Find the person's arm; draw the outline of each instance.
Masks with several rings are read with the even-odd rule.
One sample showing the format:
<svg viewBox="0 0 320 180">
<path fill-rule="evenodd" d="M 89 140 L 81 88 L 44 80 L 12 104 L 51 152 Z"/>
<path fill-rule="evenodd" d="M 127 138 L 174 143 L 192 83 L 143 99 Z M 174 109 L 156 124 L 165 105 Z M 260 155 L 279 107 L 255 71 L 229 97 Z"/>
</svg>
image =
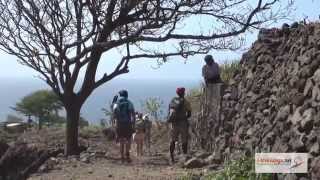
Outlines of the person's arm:
<svg viewBox="0 0 320 180">
<path fill-rule="evenodd" d="M 205 79 L 205 66 L 203 66 L 202 69 L 202 75 Z"/>
<path fill-rule="evenodd" d="M 207 79 L 206 66 L 203 66 L 202 69 L 202 75 L 205 80 Z"/>
<path fill-rule="evenodd" d="M 204 79 L 206 86 L 208 84 L 208 80 L 207 75 L 206 65 L 205 64 L 202 68 L 202 75 Z"/>
<path fill-rule="evenodd" d="M 112 104 L 116 103 L 118 99 L 118 95 L 116 95 L 113 97 Z"/>
<path fill-rule="evenodd" d="M 167 123 L 171 123 L 172 122 L 171 115 L 173 107 L 172 109 L 171 105 L 173 100 L 171 100 L 168 106 L 168 112 L 167 119 Z"/>
<path fill-rule="evenodd" d="M 117 120 L 118 117 L 117 116 L 119 111 L 118 107 L 119 109 L 119 106 L 117 102 L 113 104 L 112 108 L 111 112 L 112 110 L 112 117 L 113 125 L 116 126 L 117 122 L 118 118 Z"/>
<path fill-rule="evenodd" d="M 224 81 L 221 79 L 220 68 L 218 63 L 216 63 L 218 75 L 218 81 L 221 83 Z"/>
</svg>

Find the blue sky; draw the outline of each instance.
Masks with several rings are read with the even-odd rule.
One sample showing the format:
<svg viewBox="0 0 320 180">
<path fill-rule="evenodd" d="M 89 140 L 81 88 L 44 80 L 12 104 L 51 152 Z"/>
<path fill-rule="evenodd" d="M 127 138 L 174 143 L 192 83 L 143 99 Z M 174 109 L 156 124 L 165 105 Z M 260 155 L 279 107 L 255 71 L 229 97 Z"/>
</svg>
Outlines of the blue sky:
<svg viewBox="0 0 320 180">
<path fill-rule="evenodd" d="M 136 60 L 130 63 L 130 73 L 125 75 L 120 76 L 123 78 L 133 78 L 137 79 L 148 78 L 164 79 L 168 78 L 185 79 L 201 79 L 201 68 L 204 64 L 202 59 L 204 55 L 197 56 L 193 56 L 186 61 L 180 58 L 171 58 L 171 60 L 157 69 L 151 68 L 158 66 L 154 60 Z M 21 65 L 17 62 L 15 57 L 6 54 L 0 51 L 0 78 L 13 78 L 17 77 L 22 78 L 31 78 L 39 80 L 35 77 L 38 74 L 31 69 L 27 67 Z M 297 0 L 295 4 L 297 10 L 293 13 L 293 17 L 287 17 L 294 20 L 300 20 L 304 17 L 308 17 L 308 19 L 312 21 L 319 20 L 320 8 L 320 0 Z M 245 50 L 241 50 L 236 52 L 226 52 L 228 51 L 216 52 L 212 51 L 211 53 L 217 61 L 220 64 L 227 60 L 239 59 Z M 250 45 L 256 38 L 256 33 L 251 34 L 247 34 L 246 47 L 250 47 Z M 107 63 L 103 62 L 100 66 L 99 70 L 98 75 L 102 75 L 104 72 L 104 67 L 107 67 L 114 63 Z M 280 26 L 283 22 L 283 21 L 273 25 L 274 26 Z M 291 23 L 291 21 L 287 20 L 285 22 Z M 283 1 L 289 1 L 287 0 L 280 0 Z"/>
</svg>

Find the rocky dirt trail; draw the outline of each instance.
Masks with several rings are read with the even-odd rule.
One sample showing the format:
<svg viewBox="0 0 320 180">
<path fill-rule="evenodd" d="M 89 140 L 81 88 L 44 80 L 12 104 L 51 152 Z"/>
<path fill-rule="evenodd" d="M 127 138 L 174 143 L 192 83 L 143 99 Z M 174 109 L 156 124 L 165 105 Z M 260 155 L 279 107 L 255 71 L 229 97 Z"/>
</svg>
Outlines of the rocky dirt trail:
<svg viewBox="0 0 320 180">
<path fill-rule="evenodd" d="M 171 166 L 169 163 L 168 158 L 166 153 L 161 153 L 153 152 L 151 156 L 146 155 L 143 157 L 136 157 L 132 151 L 132 163 L 121 163 L 118 152 L 119 147 L 114 143 L 109 143 L 108 153 L 99 155 L 97 154 L 88 156 L 93 158 L 85 159 L 81 154 L 79 158 L 71 157 L 67 159 L 62 157 L 53 158 L 47 162 L 55 164 L 49 172 L 45 173 L 38 173 L 31 176 L 28 180 L 69 180 L 73 179 L 86 180 L 114 179 L 139 180 L 155 179 L 164 180 L 175 179 L 186 174 L 186 170 L 180 168 L 176 165 Z"/>
<path fill-rule="evenodd" d="M 181 168 L 181 164 L 177 163 L 178 164 L 171 165 L 169 161 L 168 150 L 168 145 L 166 133 L 167 130 L 164 128 L 153 134 L 153 140 L 150 154 L 146 154 L 142 157 L 137 157 L 134 144 L 131 149 L 131 155 L 132 163 L 123 163 L 120 161 L 119 148 L 119 144 L 117 144 L 113 141 L 107 140 L 106 137 L 99 133 L 95 135 L 90 134 L 90 137 L 86 137 L 86 143 L 89 148 L 78 156 L 65 157 L 61 154 L 54 158 L 51 158 L 44 164 L 40 167 L 37 173 L 30 175 L 29 180 L 89 180 L 115 179 L 136 180 L 164 180 L 179 179 L 179 177 L 183 176 L 192 171 L 195 172 L 200 170 L 189 170 Z"/>
</svg>

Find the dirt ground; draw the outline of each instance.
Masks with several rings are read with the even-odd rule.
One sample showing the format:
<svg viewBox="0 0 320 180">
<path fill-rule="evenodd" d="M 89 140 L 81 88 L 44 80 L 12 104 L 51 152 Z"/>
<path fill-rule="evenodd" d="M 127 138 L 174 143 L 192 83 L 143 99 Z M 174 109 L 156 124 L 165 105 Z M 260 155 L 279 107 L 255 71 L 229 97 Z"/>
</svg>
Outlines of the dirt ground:
<svg viewBox="0 0 320 180">
<path fill-rule="evenodd" d="M 72 179 L 87 180 L 119 179 L 134 180 L 160 179 L 158 180 L 176 179 L 180 176 L 184 175 L 185 171 L 175 166 L 170 166 L 167 161 L 167 158 L 162 155 L 147 157 L 140 158 L 132 157 L 133 161 L 130 163 L 121 163 L 119 159 L 115 158 L 100 158 L 90 163 L 84 163 L 80 161 L 76 162 L 67 163 L 62 165 L 55 169 L 44 174 L 34 174 L 29 180 L 71 180 Z"/>
<path fill-rule="evenodd" d="M 107 142 L 103 136 L 90 137 L 90 149 L 87 154 L 89 154 L 90 158 L 84 160 L 80 157 L 70 157 L 66 158 L 62 156 L 51 159 L 51 164 L 53 164 L 50 169 L 44 172 L 40 172 L 41 170 L 37 173 L 32 175 L 28 180 L 95 180 L 114 179 L 137 180 L 166 180 L 177 179 L 191 171 L 182 168 L 177 164 L 171 165 L 169 161 L 168 144 L 165 142 L 166 136 L 165 130 L 161 130 L 164 132 L 159 131 L 153 139 L 157 139 L 152 144 L 151 153 L 147 154 L 142 157 L 137 157 L 135 154 L 135 146 L 133 145 L 131 149 L 131 155 L 132 163 L 122 163 L 120 160 L 119 149 L 119 145 L 112 141 Z M 162 135 L 162 138 L 158 138 Z"/>
</svg>

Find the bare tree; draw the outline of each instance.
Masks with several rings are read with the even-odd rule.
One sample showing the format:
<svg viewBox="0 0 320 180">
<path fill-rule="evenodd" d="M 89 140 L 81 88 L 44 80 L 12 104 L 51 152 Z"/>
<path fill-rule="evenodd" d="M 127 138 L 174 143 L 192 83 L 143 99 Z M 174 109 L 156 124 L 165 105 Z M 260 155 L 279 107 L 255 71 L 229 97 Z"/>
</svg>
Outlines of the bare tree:
<svg viewBox="0 0 320 180">
<path fill-rule="evenodd" d="M 186 59 L 189 55 L 206 53 L 211 49 L 234 49 L 240 46 L 242 41 L 240 34 L 251 28 L 258 28 L 263 24 L 284 17 L 285 8 L 273 9 L 281 0 L 142 0 L 0 0 L 0 48 L 4 51 L 17 57 L 20 63 L 29 67 L 40 73 L 40 77 L 46 82 L 61 99 L 67 112 L 66 145 L 65 153 L 68 155 L 77 153 L 78 143 L 78 128 L 80 109 L 91 93 L 101 85 L 119 75 L 129 72 L 128 65 L 133 59 L 144 58 L 154 58 L 160 62 L 166 61 L 169 56 L 181 56 Z M 96 73 L 101 60 L 113 59 L 110 57 L 102 58 L 102 55 L 117 48 L 125 53 L 111 72 L 106 73 L 101 77 L 97 77 Z M 84 70 L 84 78 L 80 80 L 79 72 Z M 82 86 L 76 89 L 76 82 Z M 191 22 L 193 29 L 187 28 Z M 207 28 L 202 28 L 203 24 Z M 167 48 L 157 48 L 165 46 Z"/>
</svg>

